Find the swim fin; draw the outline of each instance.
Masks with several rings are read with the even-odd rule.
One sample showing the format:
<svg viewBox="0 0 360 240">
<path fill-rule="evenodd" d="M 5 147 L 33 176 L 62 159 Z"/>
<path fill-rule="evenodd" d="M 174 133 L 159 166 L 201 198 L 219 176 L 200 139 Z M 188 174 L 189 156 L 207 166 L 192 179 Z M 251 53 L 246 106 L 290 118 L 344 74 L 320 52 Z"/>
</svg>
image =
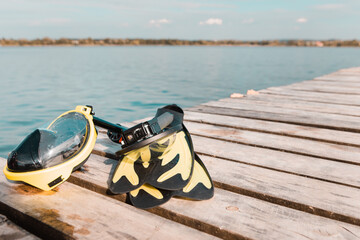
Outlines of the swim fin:
<svg viewBox="0 0 360 240">
<path fill-rule="evenodd" d="M 125 129 L 118 134 L 109 131 L 108 136 L 112 141 L 120 143 L 122 147 L 116 154 L 120 155 L 120 159 L 110 179 L 109 188 L 112 193 L 116 194 L 127 193 L 127 198 L 131 204 L 139 208 L 151 208 L 167 202 L 172 196 L 176 196 L 198 200 L 203 200 L 211 198 L 214 194 L 214 186 L 208 171 L 199 157 L 195 152 L 190 134 L 183 124 L 183 112 L 181 108 L 175 105 L 169 105 L 162 108 L 158 109 L 156 116 L 151 120 L 138 124 L 131 128 Z"/>
<path fill-rule="evenodd" d="M 197 154 L 195 152 L 195 160 L 193 172 L 190 180 L 187 185 L 183 188 L 175 192 L 174 195 L 193 199 L 198 200 L 206 200 L 212 198 L 214 194 L 214 186 L 211 178 L 204 164 Z"/>
<path fill-rule="evenodd" d="M 182 130 L 176 133 L 170 135 L 139 149 L 133 150 L 127 153 L 121 157 L 117 166 L 112 176 L 109 188 L 111 192 L 116 194 L 125 193 L 136 189 L 146 183 L 158 188 L 169 190 L 177 190 L 186 186 L 190 179 L 194 163 L 194 151 L 190 135 L 184 125 Z"/>
<path fill-rule="evenodd" d="M 168 190 L 160 189 L 154 187 L 148 184 L 145 184 L 140 187 L 128 193 L 128 196 L 132 205 L 138 208 L 145 209 L 155 207 L 165 203 L 171 199 L 172 195 L 172 191 Z"/>
<path fill-rule="evenodd" d="M 148 184 L 144 184 L 139 188 L 128 193 L 128 196 L 132 205 L 138 208 L 143 208 L 143 209 L 155 207 L 160 205 L 166 202 L 173 196 L 178 196 L 196 200 L 206 200 L 212 198 L 214 194 L 214 188 L 212 180 L 205 166 L 202 161 L 196 153 L 195 156 L 195 160 L 193 172 L 190 180 L 187 185 L 183 188 L 175 191 L 163 190 L 165 189 L 156 188 Z"/>
</svg>

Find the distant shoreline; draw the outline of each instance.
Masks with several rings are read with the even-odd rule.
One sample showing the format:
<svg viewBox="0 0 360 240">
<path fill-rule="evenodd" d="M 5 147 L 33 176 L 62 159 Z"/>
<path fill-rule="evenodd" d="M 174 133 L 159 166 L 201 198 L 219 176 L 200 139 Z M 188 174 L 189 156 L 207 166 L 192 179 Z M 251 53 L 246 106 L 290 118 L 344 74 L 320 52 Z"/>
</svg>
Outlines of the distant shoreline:
<svg viewBox="0 0 360 240">
<path fill-rule="evenodd" d="M 273 40 L 251 41 L 229 40 L 220 40 L 216 41 L 210 40 L 189 40 L 167 39 L 114 39 L 110 38 L 100 39 L 84 38 L 86 39 L 72 39 L 64 38 L 56 39 L 46 38 L 29 40 L 25 39 L 8 39 L 2 38 L 0 41 L 0 46 L 6 47 L 7 46 L 12 46 L 29 47 L 34 46 L 38 47 L 43 46 L 117 46 L 282 46 L 315 47 L 360 47 L 360 40 Z"/>
<path fill-rule="evenodd" d="M 34 48 L 38 47 L 39 48 L 52 48 L 50 47 L 58 48 L 62 48 L 62 47 L 66 48 L 75 47 L 73 48 L 102 47 L 120 47 L 118 48 L 125 47 L 135 47 L 133 48 L 140 47 L 211 47 L 230 47 L 228 48 L 235 47 L 250 47 L 248 48 L 255 47 L 268 48 L 272 47 L 279 48 L 360 48 L 357 46 L 325 46 L 321 47 L 315 46 L 300 46 L 278 45 L 271 45 L 273 46 L 265 45 L 152 45 L 146 44 L 148 45 L 8 45 L 4 46 L 0 45 L 0 49 L 3 48 Z"/>
</svg>

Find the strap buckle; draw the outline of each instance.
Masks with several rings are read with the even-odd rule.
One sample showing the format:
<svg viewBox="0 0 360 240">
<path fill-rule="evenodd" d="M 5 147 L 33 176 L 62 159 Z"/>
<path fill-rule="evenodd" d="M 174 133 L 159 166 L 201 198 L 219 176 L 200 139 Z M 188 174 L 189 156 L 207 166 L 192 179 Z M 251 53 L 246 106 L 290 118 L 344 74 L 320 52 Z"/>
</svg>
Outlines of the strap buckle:
<svg viewBox="0 0 360 240">
<path fill-rule="evenodd" d="M 123 146 L 127 146 L 134 143 L 149 137 L 153 136 L 154 132 L 152 130 L 150 126 L 147 122 L 143 122 L 145 123 L 141 123 L 123 132 L 123 138 L 121 142 L 121 143 Z"/>
</svg>

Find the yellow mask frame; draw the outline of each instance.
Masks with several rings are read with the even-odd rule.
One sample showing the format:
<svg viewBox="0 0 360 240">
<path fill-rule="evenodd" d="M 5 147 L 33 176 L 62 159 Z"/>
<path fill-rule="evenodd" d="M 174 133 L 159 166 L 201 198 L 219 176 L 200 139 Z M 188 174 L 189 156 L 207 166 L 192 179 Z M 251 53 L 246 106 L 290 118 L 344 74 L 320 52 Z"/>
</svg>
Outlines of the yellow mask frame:
<svg viewBox="0 0 360 240">
<path fill-rule="evenodd" d="M 76 112 L 81 114 L 85 117 L 88 122 L 89 126 L 88 132 L 88 137 L 86 141 L 79 152 L 71 158 L 57 165 L 48 168 L 37 170 L 25 172 L 14 172 L 8 169 L 7 164 L 4 168 L 3 171 L 7 179 L 14 181 L 21 181 L 36 187 L 45 191 L 51 190 L 59 185 L 68 179 L 75 168 L 85 162 L 91 153 L 95 145 L 97 134 L 94 123 L 93 124 L 92 108 L 90 107 L 78 105 L 74 110 L 68 111 L 62 114 L 53 121 L 49 126 L 51 126 L 56 120 L 69 113 Z"/>
</svg>

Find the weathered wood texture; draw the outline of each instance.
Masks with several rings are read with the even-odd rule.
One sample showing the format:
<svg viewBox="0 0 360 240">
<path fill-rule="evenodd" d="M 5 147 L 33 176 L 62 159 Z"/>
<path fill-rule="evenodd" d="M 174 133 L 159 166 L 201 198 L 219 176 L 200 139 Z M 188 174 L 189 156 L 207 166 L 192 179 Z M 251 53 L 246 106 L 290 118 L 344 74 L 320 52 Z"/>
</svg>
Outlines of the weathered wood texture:
<svg viewBox="0 0 360 240">
<path fill-rule="evenodd" d="M 338 82 L 334 81 L 316 80 L 309 80 L 301 82 L 297 83 L 294 83 L 286 86 L 300 86 L 315 87 L 319 87 L 324 86 L 325 88 L 328 87 L 338 87 L 341 89 L 357 89 L 357 91 L 360 87 L 360 82 Z"/>
<path fill-rule="evenodd" d="M 41 239 L 37 237 L 18 226 L 9 220 L 4 216 L 0 214 L 0 239 L 5 240 L 34 240 Z"/>
<path fill-rule="evenodd" d="M 215 159 L 206 156 L 202 156 L 209 169 L 210 173 L 219 186 L 231 191 L 245 193 L 251 196 L 266 196 L 265 199 L 273 202 L 280 203 L 287 202 L 283 205 L 290 206 L 332 218 L 339 219 L 360 225 L 360 212 L 352 210 L 360 207 L 360 202 L 357 201 L 360 197 L 360 166 L 352 166 L 347 164 L 328 161 L 321 159 L 305 158 L 298 155 L 291 154 L 270 150 L 261 151 L 257 148 L 216 140 L 206 137 L 201 137 L 193 136 L 195 147 L 198 153 L 219 157 Z M 187 123 L 188 129 L 195 135 L 200 128 L 192 123 Z M 359 189 L 347 188 L 341 185 L 331 184 L 327 182 L 334 182 L 359 187 Z M 342 207 L 351 205 L 346 215 L 342 213 L 347 210 L 339 208 L 335 210 L 339 203 Z M 96 150 L 103 149 L 104 142 L 96 144 Z M 314 197 L 309 199 L 308 196 L 309 192 L 301 191 L 309 188 Z M 249 162 L 252 165 L 259 166 L 272 169 L 264 169 L 252 166 L 248 166 Z M 280 188 L 285 178 L 287 182 L 287 186 Z M 246 183 L 257 183 L 246 189 Z M 321 208 L 318 204 L 326 203 Z M 93 166 L 95 170 L 101 166 Z M 345 196 L 346 188 L 349 195 Z M 281 172 L 273 171 L 275 168 Z M 282 190 L 284 190 L 284 194 L 280 195 Z M 103 141 L 109 141 L 105 137 Z M 274 191 L 266 191 L 271 188 Z M 232 161 L 222 160 L 225 158 Z M 321 181 L 315 179 L 325 180 L 326 182 Z M 299 186 L 294 188 L 292 185 Z M 294 194 L 295 190 L 299 193 Z M 221 133 L 217 135 L 225 135 Z M 287 174 L 283 172 L 287 170 Z M 259 188 L 262 184 L 263 188 Z M 324 193 L 328 190 L 328 194 Z M 302 198 L 300 194 L 304 194 Z M 290 199 L 293 195 L 294 199 Z"/>
<path fill-rule="evenodd" d="M 346 116 L 337 114 L 329 113 L 325 113 L 317 111 L 308 111 L 309 109 L 304 110 L 297 108 L 292 109 L 263 104 L 257 104 L 255 103 L 251 104 L 245 101 L 243 102 L 225 102 L 216 101 L 212 102 L 209 102 L 202 105 L 203 106 L 207 106 L 227 108 L 236 109 L 246 110 L 250 110 L 262 112 L 266 112 L 274 114 L 284 114 L 289 115 L 295 117 L 307 118 L 310 125 L 311 124 L 323 124 L 324 126 L 331 126 L 330 124 L 335 125 L 343 125 L 348 124 L 349 126 L 352 122 L 354 126 L 358 122 L 359 118 L 358 116 Z M 324 123 L 331 121 L 328 125 L 324 125 Z M 340 122 L 344 122 L 343 124 Z"/>
<path fill-rule="evenodd" d="M 360 203 L 355 200 L 360 198 L 360 189 L 356 190 L 333 184 L 331 184 L 321 181 L 288 174 L 246 165 L 235 162 L 233 157 L 231 161 L 226 161 L 221 159 L 202 156 L 203 159 L 215 181 L 218 182 L 219 187 L 223 187 L 227 190 L 244 193 L 248 193 L 249 195 L 266 196 L 265 199 L 279 203 L 285 202 L 287 206 L 293 205 L 294 207 L 303 209 L 308 208 L 308 210 L 315 213 L 315 209 L 320 209 L 317 213 L 333 218 L 337 218 L 345 219 L 350 216 L 347 221 L 354 223 L 360 224 L 360 212 L 352 210 L 358 208 Z M 353 168 L 347 165 L 340 163 L 335 163 L 336 166 L 332 166 L 331 162 L 320 159 L 320 168 L 315 169 L 311 168 L 309 170 L 313 170 L 312 176 L 319 178 L 324 178 L 330 181 L 336 180 L 340 183 L 348 181 L 344 177 L 344 172 L 339 172 L 340 168 L 344 167 L 352 173 L 355 173 L 348 180 L 353 182 L 355 180 L 359 186 L 360 167 Z M 282 158 L 291 166 L 293 171 L 298 168 L 306 171 L 306 164 L 312 166 L 311 162 L 300 163 L 285 154 L 278 154 L 277 157 L 285 156 Z M 211 151 L 206 151 L 207 148 L 211 149 L 216 148 L 215 144 L 211 145 L 211 141 L 203 142 L 196 137 L 194 139 L 195 147 L 200 153 L 204 149 L 204 154 L 213 155 Z M 345 206 L 351 205 L 347 214 L 343 215 L 344 209 L 336 209 L 338 203 Z M 241 146 L 238 152 L 230 152 L 238 156 L 238 153 L 243 152 L 245 156 L 254 151 L 255 148 L 242 151 Z M 310 188 L 315 197 L 308 199 L 308 192 L 301 193 L 301 190 Z M 229 149 L 226 145 L 221 145 L 222 141 L 218 141 L 218 148 Z M 280 188 L 286 178 L 288 186 Z M 348 189 L 348 196 L 342 195 L 344 189 Z M 324 168 L 328 169 L 327 174 L 323 172 Z M 318 204 L 326 203 L 321 208 Z M 93 166 L 97 170 L 100 166 Z M 251 187 L 246 188 L 249 182 Z M 281 190 L 285 192 L 281 196 Z M 294 191 L 300 191 L 297 195 Z M 102 147 L 97 145 L 97 149 Z M 220 152 L 219 156 L 224 156 Z M 262 159 L 268 163 L 267 159 Z M 306 173 L 311 176 L 309 171 Z M 292 195 L 296 198 L 291 199 Z M 329 195 L 324 193 L 328 191 Z M 248 163 L 247 159 L 243 160 Z M 264 152 L 260 155 L 264 156 Z M 192 127 L 189 127 L 190 132 Z"/>
<path fill-rule="evenodd" d="M 305 110 L 310 112 L 331 113 L 340 115 L 344 115 L 355 116 L 360 117 L 360 107 L 358 106 L 340 105 L 336 105 L 327 103 L 315 102 L 309 102 L 302 98 L 300 99 L 290 99 L 286 96 L 274 95 L 260 94 L 262 95 L 251 96 L 245 97 L 241 99 L 228 98 L 219 100 L 222 102 L 227 102 L 245 104 L 250 104 L 260 106 L 268 106 L 280 108 L 289 109 Z"/>
<path fill-rule="evenodd" d="M 311 85 L 299 84 L 293 84 L 283 87 L 285 88 L 294 90 L 305 91 L 319 92 L 341 94 L 354 95 L 358 95 L 360 94 L 360 90 L 359 88 L 347 87 L 334 86 L 330 86 L 326 84 L 322 84 L 322 86 Z"/>
<path fill-rule="evenodd" d="M 251 165 L 263 167 L 269 169 L 280 171 L 327 181 L 334 182 L 355 187 L 359 187 L 360 182 L 357 178 L 359 172 L 359 166 L 356 166 L 339 162 L 336 162 L 323 159 L 310 157 L 273 150 L 266 149 L 213 139 L 197 136 L 193 136 L 193 139 L 196 149 L 199 153 L 224 159 Z"/>
<path fill-rule="evenodd" d="M 192 111 L 219 115 L 240 117 L 271 121 L 295 124 L 304 126 L 308 126 L 354 132 L 360 132 L 360 128 L 357 117 L 347 116 L 340 116 L 335 114 L 315 113 L 300 110 L 286 109 L 256 106 L 253 110 L 250 106 L 244 105 L 237 106 L 237 104 L 232 104 L 230 103 L 225 105 L 223 102 L 210 102 L 210 103 L 190 108 L 189 110 Z"/>
<path fill-rule="evenodd" d="M 336 74 L 328 74 L 330 75 L 325 75 L 320 77 L 314 78 L 317 80 L 337 81 L 352 82 L 359 82 L 360 80 L 360 76 L 356 75 L 352 75 Z"/>
<path fill-rule="evenodd" d="M 105 130 L 101 129 L 92 155 L 82 169 L 73 173 L 68 182 L 49 192 L 42 192 L 29 186 L 6 181 L 4 176 L 0 176 L 0 212 L 19 225 L 41 237 L 82 238 L 133 238 L 206 239 L 218 237 L 226 239 L 360 239 L 360 72 L 360 68 L 351 68 L 338 71 L 312 80 L 281 87 L 275 87 L 259 91 L 259 95 L 252 95 L 237 99 L 222 99 L 190 108 L 185 111 L 185 124 L 191 133 L 195 149 L 205 163 L 216 186 L 214 199 L 204 201 L 192 201 L 175 197 L 163 205 L 144 212 L 125 204 L 125 195 L 111 195 L 108 191 L 108 181 L 117 164 L 115 153 L 120 147 L 108 139 Z M 5 164 L 1 159 L 0 168 Z"/>
<path fill-rule="evenodd" d="M 187 238 L 208 239 L 213 237 L 204 233 L 151 214 L 140 210 L 121 202 L 74 185 L 67 182 L 63 184 L 51 191 L 45 192 L 23 184 L 17 184 L 5 180 L 5 175 L 0 175 L 0 211 L 9 218 L 30 231 L 34 232 L 39 236 L 46 239 L 65 238 L 70 239 L 74 238 L 81 239 L 180 239 Z M 5 160 L 0 158 L 0 167 L 3 168 L 5 164 Z"/>
<path fill-rule="evenodd" d="M 331 103 L 337 105 L 341 105 L 360 106 L 360 96 L 356 95 L 347 95 L 346 93 L 342 94 L 327 93 L 317 92 L 310 92 L 291 90 L 287 89 L 283 87 L 276 87 L 258 91 L 263 94 L 276 95 L 280 95 L 289 96 L 289 99 L 294 98 L 304 98 L 310 101 L 329 103 Z"/>
<path fill-rule="evenodd" d="M 360 165 L 360 148 L 356 147 L 341 145 L 310 140 L 278 135 L 259 132 L 235 129 L 231 128 L 191 122 L 190 121 L 187 125 L 190 131 L 194 134 L 206 137 L 211 137 L 217 139 L 223 140 L 255 146 L 283 151 L 332 160 L 352 163 Z"/>
<path fill-rule="evenodd" d="M 360 67 L 352 67 L 354 68 L 341 69 L 335 73 L 340 74 L 347 74 L 347 73 L 352 75 L 357 74 L 359 75 L 360 73 Z"/>
<path fill-rule="evenodd" d="M 199 112 L 186 111 L 185 121 L 204 123 L 216 126 L 232 127 L 233 128 L 274 134 L 295 137 L 333 143 L 360 147 L 360 134 L 356 133 L 333 130 L 326 129 L 285 123 L 262 120 L 252 119 L 241 117 L 236 117 L 203 113 Z"/>
<path fill-rule="evenodd" d="M 335 221 L 288 208 L 264 201 L 259 200 L 242 195 L 241 187 L 245 189 L 251 185 L 262 186 L 261 182 L 250 182 L 255 181 L 256 169 L 251 177 L 249 174 L 245 179 L 241 177 L 243 173 L 249 170 L 250 166 L 242 165 L 232 171 L 228 169 L 233 167 L 238 164 L 218 159 L 213 159 L 203 156 L 205 163 L 209 166 L 209 170 L 215 180 L 239 189 L 228 191 L 217 188 L 214 199 L 203 201 L 190 201 L 182 199 L 172 199 L 164 205 L 151 210 L 152 212 L 190 226 L 202 229 L 201 230 L 220 237 L 230 239 L 243 237 L 248 238 L 264 238 L 263 234 L 266 234 L 266 239 L 303 238 L 307 237 L 316 239 L 327 238 L 337 232 L 339 236 L 346 237 L 348 233 L 340 228 L 347 228 L 351 226 L 351 231 L 357 235 L 360 228 Z M 72 175 L 71 182 L 90 188 L 101 193 L 106 193 L 108 177 L 113 170 L 117 163 L 115 160 L 93 155 L 86 165 L 87 165 L 85 172 L 77 172 Z M 305 199 L 310 193 L 316 195 L 316 188 L 321 192 L 320 188 L 325 186 L 323 185 L 310 189 L 308 193 L 303 193 Z M 273 181 L 266 186 L 261 188 L 271 190 L 270 184 L 274 184 L 273 189 L 278 187 Z M 330 231 L 328 235 L 322 237 L 322 231 Z M 310 212 L 310 206 L 296 206 L 303 209 L 307 208 Z M 336 209 L 332 209 L 331 214 L 336 215 Z M 343 199 L 349 203 L 352 202 L 344 196 Z M 287 224 L 287 228 L 281 228 L 281 224 Z M 224 176 L 217 174 L 216 167 Z M 269 198 L 273 197 L 270 194 L 264 193 Z M 260 169 L 260 175 L 266 171 Z M 242 184 L 243 183 L 250 181 L 247 186 Z M 245 167 L 244 172 L 239 171 L 243 167 Z M 215 162 L 219 165 L 210 166 Z M 315 209 L 311 212 L 323 210 Z M 304 223 L 305 219 L 310 222 Z M 308 187 L 315 183 L 310 183 Z M 298 175 L 293 177 L 300 178 Z M 289 192 L 291 187 L 289 184 Z M 296 179 L 294 183 L 296 186 Z"/>
<path fill-rule="evenodd" d="M 336 98 L 346 96 L 349 92 L 358 93 L 349 87 L 339 88 L 339 92 L 332 94 L 324 93 L 315 88 L 304 89 L 304 93 L 313 97 L 308 98 L 299 90 L 289 90 L 285 87 L 286 91 L 301 92 L 295 96 L 262 94 L 238 99 L 224 99 L 218 102 L 211 102 L 186 110 L 185 123 L 192 134 L 195 148 L 207 166 L 217 188 L 216 196 L 210 203 L 215 202 L 216 206 L 220 205 L 218 198 L 234 193 L 234 199 L 240 195 L 249 196 L 264 204 L 274 204 L 298 210 L 342 222 L 360 225 L 360 168 L 359 164 L 360 150 L 360 129 L 359 106 L 355 106 L 349 97 L 339 103 Z M 183 221 L 184 216 L 188 217 L 184 204 L 181 199 L 174 207 L 172 200 L 153 212 L 184 224 L 199 226 L 207 226 L 204 231 L 221 237 L 238 236 L 262 239 L 263 235 L 255 235 L 240 223 L 239 228 L 244 231 L 235 231 L 234 226 L 228 225 L 219 233 L 213 232 L 222 221 L 206 221 L 191 211 L 192 221 Z M 105 156 L 113 156 L 118 148 L 117 144 L 111 144 L 104 134 L 100 134 L 99 140 L 93 152 Z M 99 158 L 99 162 L 88 168 L 92 176 L 100 176 L 97 172 L 102 161 L 108 163 L 113 160 Z M 74 176 L 74 181 L 92 188 L 96 181 L 92 184 L 79 174 Z M 285 238 L 290 227 L 280 233 L 275 231 L 271 237 Z M 208 208 L 215 209 L 220 220 L 228 217 L 216 207 L 207 205 Z M 262 219 L 268 231 L 274 231 L 265 214 Z M 106 183 L 102 187 L 97 184 L 97 191 L 106 193 Z M 108 171 L 112 172 L 113 166 L 108 166 Z M 325 92 L 337 87 L 333 87 L 328 87 Z M 104 173 L 104 179 L 109 173 Z M 236 207 L 242 212 L 242 207 Z M 197 209 L 198 205 L 190 208 Z M 173 215 L 182 217 L 168 217 Z M 305 227 L 304 232 L 310 230 Z M 353 234 L 350 238 L 356 238 Z M 254 231 L 259 232 L 257 227 Z"/>
</svg>

